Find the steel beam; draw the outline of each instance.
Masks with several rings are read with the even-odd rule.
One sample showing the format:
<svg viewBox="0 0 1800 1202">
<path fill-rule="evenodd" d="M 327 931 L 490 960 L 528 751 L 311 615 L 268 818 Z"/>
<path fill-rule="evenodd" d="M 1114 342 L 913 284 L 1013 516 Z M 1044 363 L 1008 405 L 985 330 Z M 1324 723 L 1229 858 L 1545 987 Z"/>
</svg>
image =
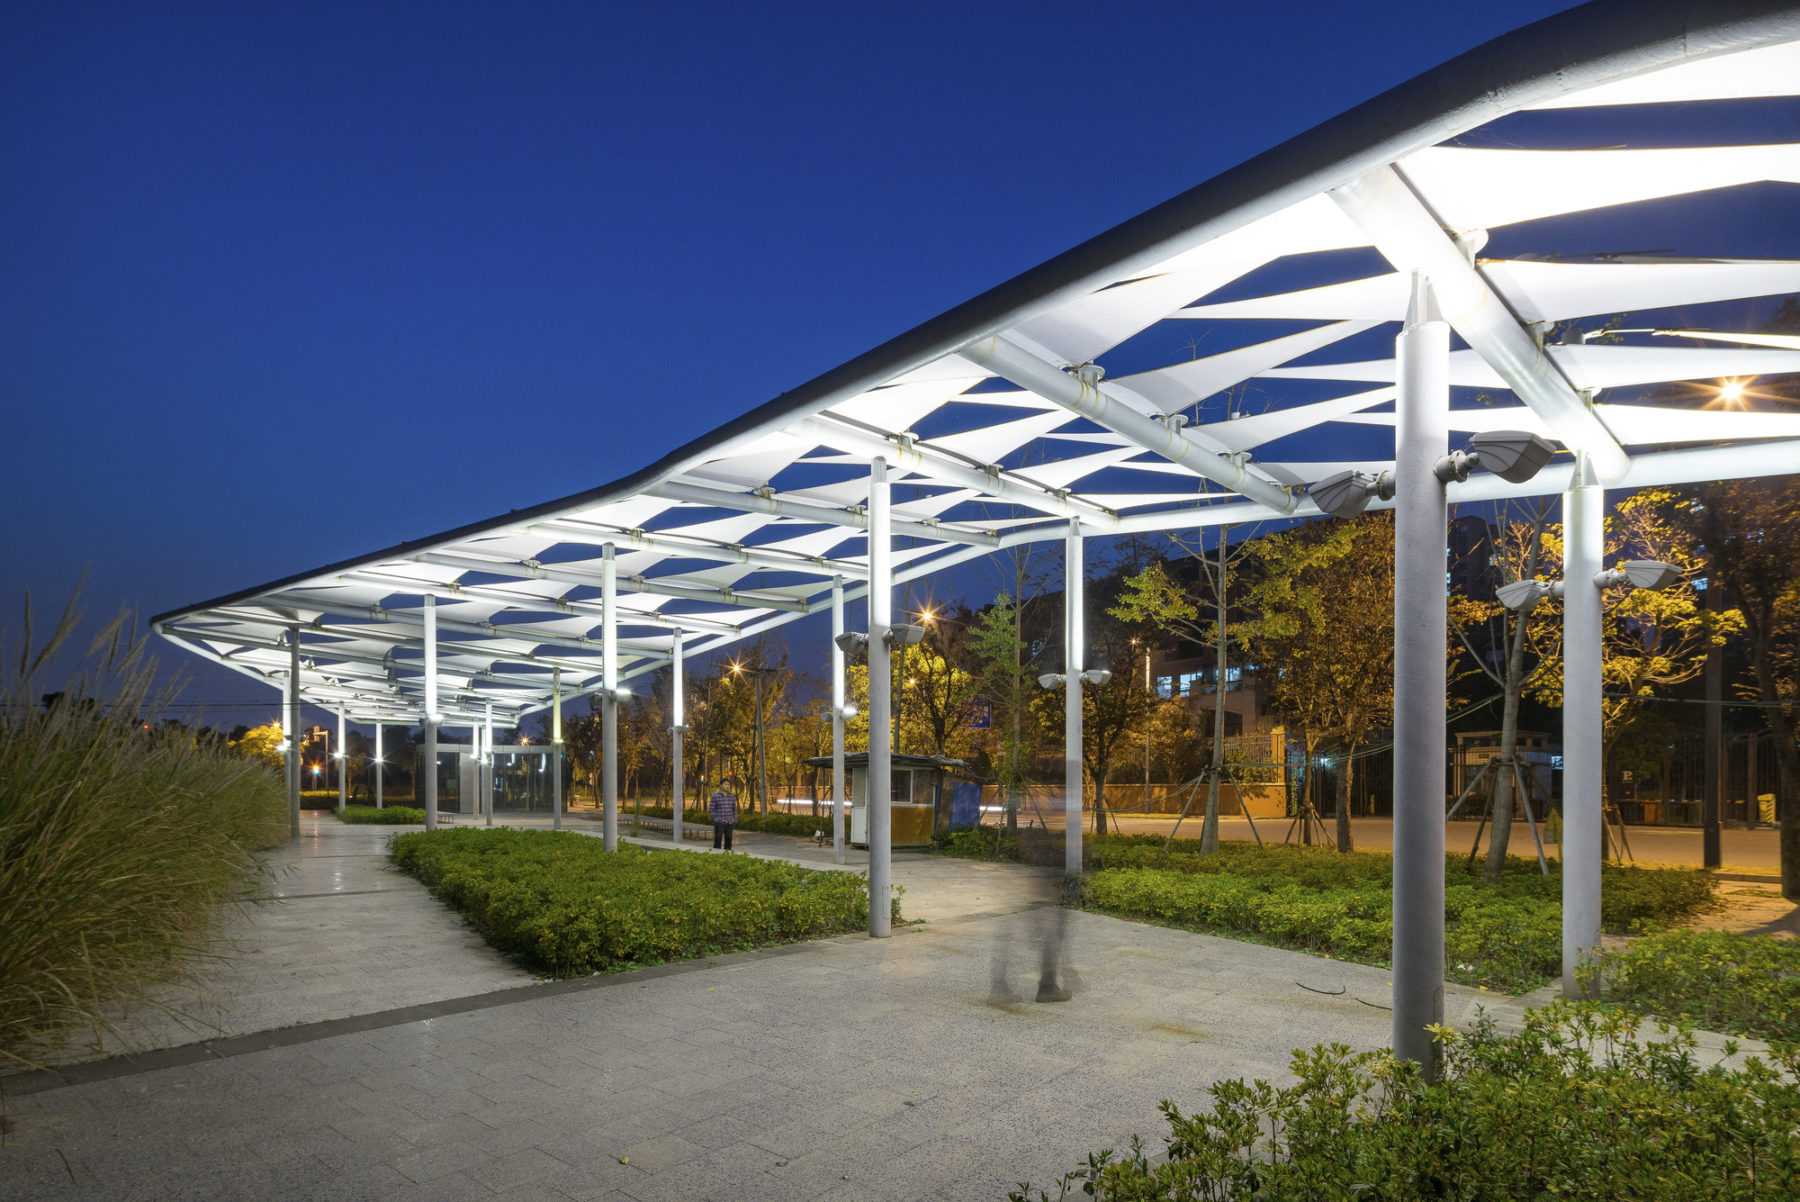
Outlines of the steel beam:
<svg viewBox="0 0 1800 1202">
<path fill-rule="evenodd" d="M 802 523 L 839 526 L 858 531 L 867 531 L 868 523 L 865 508 L 841 509 L 762 492 L 740 492 L 677 481 L 667 481 L 648 488 L 647 494 L 669 500 L 747 513 L 764 513 Z M 967 530 L 935 523 L 889 519 L 893 536 L 937 540 L 975 546 L 994 547 L 999 536 L 991 532 Z M 867 579 L 864 571 L 857 574 L 858 579 Z"/>
<path fill-rule="evenodd" d="M 491 559 L 462 552 L 420 552 L 412 558 L 416 561 L 517 578 L 550 580 L 592 587 L 600 587 L 600 572 L 562 566 L 525 563 L 509 559 Z M 712 589 L 633 577 L 617 581 L 618 591 L 710 602 L 724 605 L 809 612 L 807 604 L 784 596 L 763 594 L 753 590 Z"/>
<path fill-rule="evenodd" d="M 1573 486 L 1564 494 L 1563 723 L 1562 968 L 1564 996 L 1573 999 L 1584 995 L 1576 973 L 1586 960 L 1599 951 L 1601 926 L 1601 863 L 1603 854 L 1602 775 L 1602 590 L 1591 583 L 1604 564 L 1604 490 L 1584 463 L 1578 463 Z"/>
<path fill-rule="evenodd" d="M 891 543 L 888 532 L 889 496 L 886 459 L 875 455 L 871 464 L 869 503 L 869 560 L 867 653 L 868 661 L 869 742 L 865 806 L 869 856 L 869 935 L 883 939 L 891 934 L 891 711 L 892 661 L 885 638 L 892 618 Z"/>
<path fill-rule="evenodd" d="M 1140 447 L 1283 515 L 1291 513 L 1297 501 L 1286 489 L 1249 472 L 1242 461 L 1218 455 L 1195 444 L 1177 428 L 1146 416 L 1110 395 L 1102 385 L 1077 378 L 997 335 L 961 347 L 960 354 L 1028 391 L 1125 438 Z"/>
<path fill-rule="evenodd" d="M 1393 1000 L 1392 1045 L 1397 1055 L 1417 1062 L 1428 1080 L 1436 1079 L 1437 1053 L 1431 1030 L 1443 1020 L 1446 760 L 1446 682 L 1444 660 L 1448 631 L 1444 596 L 1447 513 L 1444 485 L 1434 468 L 1447 453 L 1449 327 L 1432 307 L 1432 287 L 1415 272 L 1413 301 L 1395 347 L 1399 363 L 1395 481 L 1396 503 L 1394 589 L 1395 657 L 1393 867 Z"/>
<path fill-rule="evenodd" d="M 675 531 L 646 532 L 641 530 L 616 528 L 570 519 L 556 519 L 534 524 L 526 529 L 587 541 L 610 542 L 619 547 L 655 552 L 673 557 L 702 559 L 725 563 L 736 563 L 761 569 L 827 576 L 844 572 L 844 567 L 822 557 L 807 556 L 738 544 L 730 544 L 684 536 Z M 866 578 L 866 568 L 851 573 Z"/>
<path fill-rule="evenodd" d="M 1025 480 L 999 466 L 976 467 L 944 451 L 900 435 L 883 436 L 822 414 L 797 421 L 795 431 L 841 451 L 887 460 L 892 466 L 942 482 L 975 490 L 992 499 L 1016 504 L 1061 518 L 1075 519 L 1103 530 L 1110 530 L 1119 520 L 1116 512 L 1078 497 L 1069 490 L 1051 489 Z"/>
<path fill-rule="evenodd" d="M 1470 256 L 1443 227 L 1393 166 L 1382 166 L 1328 193 L 1400 273 L 1420 273 L 1430 280 L 1442 316 L 1571 450 L 1586 452 L 1603 480 L 1616 481 L 1625 475 L 1630 461 L 1623 448 L 1534 337 L 1471 263 Z"/>
</svg>

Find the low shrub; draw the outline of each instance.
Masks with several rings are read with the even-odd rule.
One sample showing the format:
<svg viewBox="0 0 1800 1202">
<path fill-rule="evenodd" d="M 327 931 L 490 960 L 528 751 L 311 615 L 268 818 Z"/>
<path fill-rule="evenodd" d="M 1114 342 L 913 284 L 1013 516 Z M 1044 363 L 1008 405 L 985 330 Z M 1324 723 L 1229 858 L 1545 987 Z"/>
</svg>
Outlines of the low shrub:
<svg viewBox="0 0 1800 1202">
<path fill-rule="evenodd" d="M 828 813 L 815 818 L 808 814 L 795 814 L 777 811 L 772 811 L 766 814 L 756 814 L 745 811 L 740 813 L 737 830 L 806 838 L 810 838 L 815 831 L 822 830 L 830 834 L 832 819 Z"/>
<path fill-rule="evenodd" d="M 1216 855 L 1200 856 L 1197 841 L 1178 841 L 1165 850 L 1158 836 L 1105 836 L 1093 840 L 1083 902 L 1090 908 L 1117 916 L 1260 940 L 1299 950 L 1385 966 L 1391 953 L 1392 856 L 1385 852 L 1339 853 L 1324 847 L 1224 843 Z M 1557 870 L 1545 877 L 1531 860 L 1512 860 L 1498 886 L 1484 882 L 1457 856 L 1446 859 L 1446 976 L 1453 981 L 1514 991 L 1527 990 L 1558 974 L 1561 966 L 1561 880 Z M 1713 906 L 1716 883 L 1703 870 L 1608 867 L 1603 868 L 1602 919 L 1605 930 L 1620 934 L 1659 928 Z M 995 838 L 993 831 L 957 833 L 968 845 Z M 1002 845 L 1016 849 L 1030 843 L 1031 834 L 1022 832 Z"/>
<path fill-rule="evenodd" d="M 866 875 L 811 870 L 783 862 L 672 851 L 652 852 L 630 845 L 608 854 L 599 840 L 573 832 L 462 828 L 401 834 L 394 841 L 393 859 L 467 917 L 495 946 L 532 967 L 562 978 L 854 931 L 867 925 L 869 900 Z M 898 919 L 897 898 L 889 904 Z"/>
<path fill-rule="evenodd" d="M 1338 1043 L 1293 1053 L 1293 1085 L 1232 1079 L 1214 1085 L 1209 1109 L 1186 1115 L 1171 1101 L 1160 1107 L 1169 1126 L 1166 1162 L 1152 1164 L 1139 1137 L 1120 1157 L 1110 1149 L 1095 1154 L 1050 1191 L 1021 1186 L 1008 1197 L 1015 1202 L 1087 1196 L 1119 1202 L 1240 1199 L 1261 1202 L 1413 1202 L 1417 1199 L 1633 1198 L 1675 1202 L 1787 1198 L 1800 1195 L 1800 1136 L 1792 1118 L 1800 1109 L 1800 1051 L 1790 1046 L 1736 1068 L 1697 1068 L 1691 1034 L 1663 1029 L 1659 1039 L 1634 1042 L 1637 1015 L 1560 1004 L 1527 1015 L 1523 1032 L 1503 1037 L 1487 1022 L 1468 1035 L 1441 1031 L 1442 1069 L 1439 1081 L 1426 1085 L 1416 1066 L 1385 1051 L 1357 1053 Z"/>
<path fill-rule="evenodd" d="M 1577 972 L 1579 977 L 1609 1001 L 1667 1019 L 1688 1020 L 1704 1029 L 1764 1039 L 1800 1041 L 1800 941 L 1720 931 L 1674 931 L 1640 938 L 1619 949 L 1607 951 Z"/>
<path fill-rule="evenodd" d="M 139 715 L 162 712 L 172 695 L 152 693 L 155 664 L 128 636 L 125 615 L 113 621 L 58 693 L 41 676 L 72 633 L 80 615 L 72 603 L 46 645 L 34 647 L 28 606 L 23 634 L 0 653 L 0 886 L 0 1063 L 32 1064 L 37 1050 L 55 1048 L 79 1027 L 105 1031 L 105 1007 L 113 1003 L 149 1003 L 160 985 L 191 978 L 193 965 L 206 957 L 225 904 L 239 897 L 256 863 L 253 852 L 282 842 L 289 832 L 282 781 L 269 767 L 177 723 L 144 727 Z"/>
<path fill-rule="evenodd" d="M 423 825 L 427 819 L 424 809 L 407 806 L 386 806 L 379 808 L 368 805 L 346 805 L 337 815 L 341 822 L 353 824 L 402 825 Z"/>
</svg>

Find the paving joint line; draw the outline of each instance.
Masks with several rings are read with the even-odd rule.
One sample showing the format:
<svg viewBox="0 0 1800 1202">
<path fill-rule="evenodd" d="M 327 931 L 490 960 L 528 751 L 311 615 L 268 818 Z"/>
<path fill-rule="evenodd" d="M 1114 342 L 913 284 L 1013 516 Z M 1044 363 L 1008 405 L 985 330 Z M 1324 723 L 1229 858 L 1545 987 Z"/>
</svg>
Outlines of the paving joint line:
<svg viewBox="0 0 1800 1202">
<path fill-rule="evenodd" d="M 846 946 L 844 938 L 856 938 L 856 932 L 842 932 L 834 936 L 573 979 L 545 981 L 379 1011 L 137 1053 L 128 1053 L 82 1064 L 33 1070 L 0 1076 L 0 1094 L 23 1096 L 304 1044 L 343 1035 L 391 1028 L 416 1022 L 571 995 L 771 957 L 799 954 L 816 949 Z"/>
</svg>

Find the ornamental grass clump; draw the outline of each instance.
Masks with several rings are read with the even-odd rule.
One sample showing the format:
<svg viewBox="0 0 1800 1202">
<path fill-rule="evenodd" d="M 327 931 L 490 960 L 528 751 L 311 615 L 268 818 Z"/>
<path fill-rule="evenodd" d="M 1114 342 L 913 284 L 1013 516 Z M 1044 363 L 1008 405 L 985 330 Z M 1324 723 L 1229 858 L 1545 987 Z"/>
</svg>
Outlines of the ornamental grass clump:
<svg viewBox="0 0 1800 1202">
<path fill-rule="evenodd" d="M 145 726 L 139 715 L 158 713 L 169 698 L 153 691 L 154 665 L 130 634 L 127 614 L 107 625 L 59 692 L 45 688 L 47 668 L 72 637 L 80 613 L 71 602 L 48 641 L 34 647 L 29 601 L 21 636 L 4 638 L 0 680 L 0 952 L 0 1064 L 29 1065 L 81 1028 L 105 1034 L 109 1006 L 154 1001 L 157 988 L 186 979 L 205 956 L 225 904 L 241 896 L 258 850 L 279 843 L 288 833 L 281 782 L 271 770 L 181 726 Z"/>
<path fill-rule="evenodd" d="M 1167 1100 L 1160 1107 L 1169 1127 L 1166 1162 L 1153 1163 L 1138 1137 L 1121 1156 L 1105 1149 L 1047 1191 L 1021 1184 L 1011 1202 L 1091 1197 L 1109 1202 L 1215 1202 L 1409 1202 L 1432 1197 L 1502 1202 L 1558 1198 L 1743 1201 L 1800 1197 L 1800 1049 L 1787 1045 L 1737 1066 L 1697 1067 L 1692 1034 L 1662 1026 L 1654 1039 L 1638 1039 L 1638 1015 L 1562 1004 L 1526 1015 L 1524 1031 L 1504 1037 L 1487 1021 L 1468 1034 L 1437 1028 L 1443 1062 L 1438 1082 L 1427 1085 L 1415 1065 L 1384 1051 L 1358 1053 L 1338 1043 L 1293 1053 L 1291 1086 L 1231 1078 L 1213 1086 L 1209 1108 L 1186 1114 Z"/>
<path fill-rule="evenodd" d="M 531 967 L 562 978 L 850 932 L 867 926 L 869 900 L 865 875 L 811 869 L 739 855 L 713 856 L 674 851 L 652 852 L 628 844 L 609 854 L 599 840 L 573 832 L 462 828 L 401 834 L 394 841 L 393 860 L 459 911 L 499 949 Z"/>
</svg>

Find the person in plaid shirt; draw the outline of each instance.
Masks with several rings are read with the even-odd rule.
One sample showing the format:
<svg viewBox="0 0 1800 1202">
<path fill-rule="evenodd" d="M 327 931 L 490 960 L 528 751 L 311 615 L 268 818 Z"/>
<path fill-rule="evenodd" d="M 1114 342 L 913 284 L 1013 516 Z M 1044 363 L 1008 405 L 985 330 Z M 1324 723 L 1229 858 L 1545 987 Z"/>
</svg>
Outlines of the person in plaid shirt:
<svg viewBox="0 0 1800 1202">
<path fill-rule="evenodd" d="M 709 806 L 714 832 L 713 849 L 721 849 L 721 839 L 723 850 L 728 851 L 732 849 L 733 828 L 737 820 L 737 798 L 734 790 L 736 785 L 735 777 L 727 777 L 710 799 Z"/>
</svg>

